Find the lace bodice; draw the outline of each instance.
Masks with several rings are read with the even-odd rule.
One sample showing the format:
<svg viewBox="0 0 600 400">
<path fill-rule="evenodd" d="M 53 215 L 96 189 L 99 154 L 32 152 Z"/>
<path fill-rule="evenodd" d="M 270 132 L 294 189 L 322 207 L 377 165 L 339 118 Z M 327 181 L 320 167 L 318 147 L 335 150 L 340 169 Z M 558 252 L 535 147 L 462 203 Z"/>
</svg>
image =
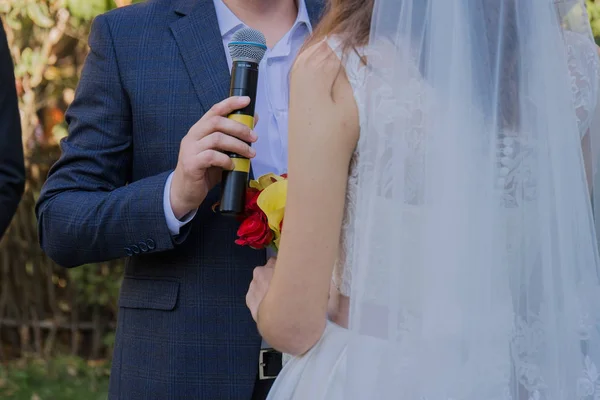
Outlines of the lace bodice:
<svg viewBox="0 0 600 400">
<path fill-rule="evenodd" d="M 586 134 L 591 124 L 593 111 L 596 107 L 598 76 L 598 58 L 596 54 L 596 48 L 588 43 L 590 39 L 580 34 L 565 30 L 564 35 L 569 58 L 569 68 L 574 105 L 577 115 L 580 132 L 582 137 Z M 354 222 L 357 204 L 358 186 L 358 161 L 360 157 L 360 141 L 351 160 L 349 168 L 344 215 L 340 238 L 339 253 L 334 267 L 333 282 L 336 288 L 345 296 L 349 296 L 352 279 L 352 245 L 355 235 L 359 234 Z M 517 136 L 507 132 L 501 136 L 498 144 L 499 150 L 497 186 L 504 192 L 505 205 L 509 208 L 518 206 L 516 193 L 526 193 L 533 184 L 527 180 L 527 165 L 522 161 L 527 158 L 527 143 Z M 353 89 L 359 115 L 361 137 L 366 128 L 366 89 L 367 69 L 361 60 L 364 50 L 352 51 L 342 55 L 339 38 L 329 37 L 326 42 L 342 61 L 348 79 Z M 419 97 L 422 87 L 407 88 L 407 93 Z M 418 160 L 414 160 L 413 166 L 418 167 Z M 415 180 L 419 176 L 413 176 Z"/>
<path fill-rule="evenodd" d="M 576 112 L 581 135 L 584 136 L 587 132 L 591 124 L 593 113 L 597 105 L 597 90 L 599 77 L 597 72 L 599 67 L 598 62 L 597 49 L 591 42 L 587 36 L 569 31 L 564 31 L 564 37 L 568 52 L 569 68 L 574 105 Z"/>
<path fill-rule="evenodd" d="M 352 263 L 351 247 L 356 231 L 354 221 L 354 216 L 356 209 L 358 186 L 358 178 L 357 167 L 359 155 L 358 147 L 351 159 L 348 174 L 348 178 L 345 207 L 340 239 L 338 258 L 334 267 L 333 282 L 336 288 L 344 295 L 349 297 L 352 277 L 351 267 Z M 327 39 L 329 45 L 338 56 L 342 60 L 348 80 L 352 86 L 359 113 L 359 119 L 362 132 L 364 127 L 364 116 L 366 109 L 365 100 L 365 93 L 366 69 L 360 58 L 359 53 L 350 52 L 343 57 L 340 47 L 340 42 L 335 38 L 331 37 Z"/>
</svg>

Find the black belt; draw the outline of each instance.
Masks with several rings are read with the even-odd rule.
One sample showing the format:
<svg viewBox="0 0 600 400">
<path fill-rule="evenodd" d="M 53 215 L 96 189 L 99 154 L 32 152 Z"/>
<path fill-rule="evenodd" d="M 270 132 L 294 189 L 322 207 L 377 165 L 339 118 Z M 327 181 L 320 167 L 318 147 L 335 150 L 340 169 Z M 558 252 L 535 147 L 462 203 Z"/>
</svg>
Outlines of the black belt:
<svg viewBox="0 0 600 400">
<path fill-rule="evenodd" d="M 277 351 L 273 349 L 261 349 L 259 356 L 259 380 L 275 379 L 282 369 L 283 363 L 282 353 Z"/>
</svg>

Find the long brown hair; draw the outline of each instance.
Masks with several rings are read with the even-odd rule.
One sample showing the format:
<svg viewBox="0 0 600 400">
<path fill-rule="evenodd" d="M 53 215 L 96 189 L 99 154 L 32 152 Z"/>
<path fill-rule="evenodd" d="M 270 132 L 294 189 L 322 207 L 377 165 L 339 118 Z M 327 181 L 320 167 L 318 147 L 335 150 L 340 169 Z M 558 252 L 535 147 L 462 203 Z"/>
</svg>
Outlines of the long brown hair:
<svg viewBox="0 0 600 400">
<path fill-rule="evenodd" d="M 374 2 L 376 0 L 327 0 L 326 5 L 325 12 L 320 22 L 316 27 L 310 40 L 307 41 L 305 48 L 309 47 L 330 35 L 338 35 L 342 43 L 342 49 L 345 54 L 349 50 L 355 50 L 359 47 L 368 45 Z"/>
<path fill-rule="evenodd" d="M 366 59 L 356 50 L 360 47 L 368 45 L 370 34 L 372 14 L 375 0 L 326 0 L 326 5 L 323 17 L 313 32 L 312 36 L 304 45 L 301 52 L 327 37 L 331 35 L 337 35 L 341 43 L 341 49 L 345 58 L 349 51 L 355 51 L 360 57 L 366 66 Z M 334 92 L 335 80 L 331 83 L 330 94 L 331 98 L 334 99 Z M 336 80 L 344 70 L 341 64 L 336 79 Z"/>
</svg>

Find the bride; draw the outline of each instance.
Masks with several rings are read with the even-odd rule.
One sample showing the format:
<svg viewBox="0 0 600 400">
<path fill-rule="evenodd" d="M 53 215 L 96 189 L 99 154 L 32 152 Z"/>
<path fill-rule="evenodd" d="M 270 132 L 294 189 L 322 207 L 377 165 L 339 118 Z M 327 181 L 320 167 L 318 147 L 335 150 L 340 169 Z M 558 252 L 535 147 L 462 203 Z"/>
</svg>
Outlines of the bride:
<svg viewBox="0 0 600 400">
<path fill-rule="evenodd" d="M 258 268 L 246 299 L 262 335 L 275 348 L 295 356 L 287 363 L 269 394 L 271 399 L 535 400 L 600 399 L 600 284 L 596 229 L 591 210 L 599 191 L 594 189 L 600 146 L 595 118 L 598 93 L 598 57 L 582 0 L 561 1 L 477 0 L 331 0 L 324 20 L 297 61 L 291 77 L 289 189 L 283 234 L 276 266 Z"/>
</svg>

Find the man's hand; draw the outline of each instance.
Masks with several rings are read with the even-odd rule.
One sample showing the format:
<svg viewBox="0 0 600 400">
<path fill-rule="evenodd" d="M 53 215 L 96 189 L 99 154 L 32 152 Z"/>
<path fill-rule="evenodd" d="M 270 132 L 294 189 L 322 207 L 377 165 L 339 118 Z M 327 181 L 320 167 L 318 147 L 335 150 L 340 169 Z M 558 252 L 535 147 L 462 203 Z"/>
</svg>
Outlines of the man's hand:
<svg viewBox="0 0 600 400">
<path fill-rule="evenodd" d="M 234 111 L 245 107 L 251 102 L 249 97 L 231 97 L 215 105 L 193 126 L 182 140 L 179 153 L 178 163 L 173 175 L 170 196 L 171 206 L 175 216 L 179 219 L 188 213 L 198 208 L 212 188 L 220 181 L 223 170 L 233 170 L 233 162 L 224 152 L 232 152 L 248 158 L 254 158 L 255 150 L 246 143 L 254 143 L 258 139 L 249 127 L 225 117 Z"/>
<path fill-rule="evenodd" d="M 253 278 L 246 296 L 246 303 L 251 312 L 253 319 L 258 323 L 258 309 L 268 290 L 273 276 L 276 259 L 276 257 L 270 258 L 265 266 L 254 268 Z"/>
</svg>

